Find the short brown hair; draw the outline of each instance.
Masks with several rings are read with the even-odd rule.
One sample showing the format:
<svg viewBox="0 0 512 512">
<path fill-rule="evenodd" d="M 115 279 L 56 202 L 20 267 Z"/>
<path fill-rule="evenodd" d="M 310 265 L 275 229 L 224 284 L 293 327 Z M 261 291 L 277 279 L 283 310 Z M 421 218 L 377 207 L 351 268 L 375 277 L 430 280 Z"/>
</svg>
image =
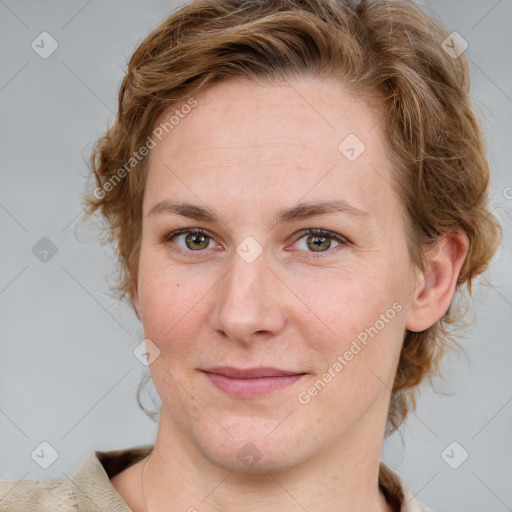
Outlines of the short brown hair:
<svg viewBox="0 0 512 512">
<path fill-rule="evenodd" d="M 448 53 L 441 43 L 450 36 L 434 19 L 412 3 L 407 1 L 291 0 L 196 0 L 180 8 L 144 39 L 131 58 L 119 94 L 118 114 L 110 128 L 96 143 L 90 158 L 97 188 L 85 195 L 86 217 L 99 212 L 109 227 L 103 242 L 115 242 L 119 260 L 119 275 L 114 288 L 121 300 L 128 296 L 133 307 L 131 288 L 137 278 L 142 226 L 142 201 L 148 169 L 147 160 L 138 153 L 153 132 L 156 119 L 170 106 L 182 104 L 207 86 L 222 80 L 242 78 L 258 81 L 283 81 L 296 77 L 314 77 L 338 81 L 382 111 L 391 159 L 395 165 L 394 183 L 407 212 L 408 236 L 412 262 L 424 269 L 423 251 L 442 235 L 456 229 L 464 229 L 469 239 L 469 250 L 458 280 L 458 289 L 465 285 L 471 295 L 471 280 L 486 268 L 499 243 L 501 230 L 488 205 L 489 171 L 481 129 L 470 103 L 468 61 L 463 53 L 457 57 Z M 414 392 L 421 380 L 439 373 L 439 362 L 446 349 L 457 345 L 448 327 L 463 318 L 452 307 L 433 327 L 421 332 L 406 332 L 394 384 L 388 417 L 388 432 L 396 430 L 405 419 L 410 406 L 415 407 Z"/>
</svg>

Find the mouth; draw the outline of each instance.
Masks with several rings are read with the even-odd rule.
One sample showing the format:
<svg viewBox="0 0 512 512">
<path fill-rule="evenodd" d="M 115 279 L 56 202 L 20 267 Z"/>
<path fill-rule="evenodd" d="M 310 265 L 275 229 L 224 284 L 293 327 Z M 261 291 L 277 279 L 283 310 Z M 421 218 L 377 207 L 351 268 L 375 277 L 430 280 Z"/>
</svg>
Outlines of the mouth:
<svg viewBox="0 0 512 512">
<path fill-rule="evenodd" d="M 248 398 L 264 396 L 290 386 L 307 374 L 274 368 L 265 367 L 246 369 L 242 369 L 230 367 L 216 367 L 207 369 L 202 371 L 210 381 L 214 385 L 223 392 L 233 397 L 242 398 Z"/>
</svg>

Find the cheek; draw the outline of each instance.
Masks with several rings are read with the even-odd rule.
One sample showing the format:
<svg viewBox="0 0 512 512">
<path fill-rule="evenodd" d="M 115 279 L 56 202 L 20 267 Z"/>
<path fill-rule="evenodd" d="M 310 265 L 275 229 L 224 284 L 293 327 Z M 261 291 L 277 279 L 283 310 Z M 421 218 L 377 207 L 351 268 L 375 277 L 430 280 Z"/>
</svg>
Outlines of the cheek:
<svg viewBox="0 0 512 512">
<path fill-rule="evenodd" d="M 353 265 L 351 269 L 336 270 L 329 274 L 323 275 L 321 279 L 305 279 L 292 281 L 293 285 L 303 303 L 302 309 L 313 322 L 307 325 L 315 325 L 322 329 L 325 335 L 326 348 L 340 350 L 353 339 L 380 319 L 380 315 L 387 313 L 400 298 L 398 289 L 390 282 L 389 275 L 382 269 L 373 269 L 367 266 Z M 392 310 L 388 316 L 393 316 L 396 311 Z"/>
<path fill-rule="evenodd" d="M 402 342 L 404 323 L 403 309 L 400 302 L 388 303 L 380 298 L 372 300 L 363 294 L 360 298 L 365 302 L 355 302 L 339 310 L 336 328 L 337 336 L 330 336 L 329 341 L 314 349 L 322 352 L 316 373 L 303 389 L 297 398 L 300 404 L 310 404 L 318 411 L 328 411 L 335 424 L 347 425 L 364 415 L 367 410 L 378 401 L 381 405 L 387 402 L 385 398 L 391 391 Z M 354 299 L 360 297 L 354 294 Z"/>
<path fill-rule="evenodd" d="M 308 307 L 318 315 L 315 324 L 304 321 L 300 324 L 307 330 L 304 334 L 313 352 L 319 355 L 316 378 L 320 378 L 316 390 L 311 390 L 312 394 L 320 393 L 324 386 L 329 389 L 320 401 L 327 400 L 349 407 L 360 407 L 381 392 L 386 392 L 391 387 L 401 347 L 405 326 L 402 281 L 388 269 L 366 266 L 355 266 L 349 271 L 338 272 L 335 279 L 304 285 L 304 296 L 308 298 Z M 320 329 L 323 336 L 319 336 L 312 325 Z"/>
<path fill-rule="evenodd" d="M 178 356 L 190 349 L 190 340 L 196 339 L 199 331 L 204 322 L 204 312 L 205 294 L 209 287 L 204 281 L 187 280 L 164 268 L 146 268 L 141 264 L 139 278 L 139 293 L 141 309 L 141 318 L 144 329 L 144 336 L 152 340 L 161 349 L 161 355 L 166 356 L 171 349 L 174 356 Z"/>
<path fill-rule="evenodd" d="M 151 340 L 160 350 L 159 357 L 149 366 L 153 383 L 162 402 L 166 407 L 179 412 L 184 404 L 188 404 L 189 413 L 193 419 L 199 419 L 200 411 L 196 410 L 197 404 L 191 399 L 188 390 L 193 389 L 193 384 L 190 379 L 197 362 L 197 345 L 192 341 L 198 339 L 201 327 L 205 322 L 201 301 L 197 302 L 204 294 L 204 290 L 198 290 L 196 282 L 189 282 L 161 269 L 156 272 L 154 268 L 148 273 L 141 269 L 139 281 L 144 337 Z"/>
</svg>

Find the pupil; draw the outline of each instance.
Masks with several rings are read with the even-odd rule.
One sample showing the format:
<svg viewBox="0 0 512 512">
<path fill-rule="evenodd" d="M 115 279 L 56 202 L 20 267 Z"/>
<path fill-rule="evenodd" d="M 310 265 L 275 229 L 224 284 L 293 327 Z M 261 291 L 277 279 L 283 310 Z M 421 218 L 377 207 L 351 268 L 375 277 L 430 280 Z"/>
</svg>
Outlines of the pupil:
<svg viewBox="0 0 512 512">
<path fill-rule="evenodd" d="M 328 239 L 324 237 L 320 237 L 316 236 L 317 237 L 310 237 L 310 240 L 313 239 L 313 246 L 311 247 L 315 252 L 317 248 L 322 248 L 323 243 L 324 245 Z M 325 247 L 323 247 L 324 249 L 328 249 L 329 243 L 327 243 Z"/>
<path fill-rule="evenodd" d="M 194 250 L 204 248 L 205 244 L 206 237 L 204 235 L 196 234 L 189 234 L 187 237 L 187 242 L 191 242 L 193 245 L 197 245 L 201 246 L 199 248 L 195 247 L 188 247 Z M 206 247 L 208 245 L 207 241 L 206 243 Z"/>
</svg>

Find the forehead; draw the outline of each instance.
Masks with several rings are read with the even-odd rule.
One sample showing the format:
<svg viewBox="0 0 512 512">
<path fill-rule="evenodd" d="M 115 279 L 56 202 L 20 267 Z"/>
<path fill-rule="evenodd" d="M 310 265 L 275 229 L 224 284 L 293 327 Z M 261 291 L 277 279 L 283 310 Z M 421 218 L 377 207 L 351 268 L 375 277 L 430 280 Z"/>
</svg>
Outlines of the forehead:
<svg viewBox="0 0 512 512">
<path fill-rule="evenodd" d="M 308 200 L 324 199 L 327 192 L 333 199 L 338 195 L 351 196 L 353 205 L 365 210 L 365 206 L 375 207 L 375 196 L 392 194 L 390 168 L 378 112 L 373 110 L 341 84 L 310 79 L 261 84 L 239 80 L 218 83 L 197 94 L 195 106 L 165 133 L 150 155 L 146 195 L 153 201 L 164 199 L 171 193 L 180 195 L 222 193 L 225 200 L 244 193 L 247 207 L 273 201 L 281 202 L 282 192 L 288 192 L 292 203 L 307 195 Z M 177 105 L 169 109 L 160 116 L 155 126 L 168 121 L 171 115 L 181 108 Z M 145 201 L 145 214 L 151 205 Z"/>
<path fill-rule="evenodd" d="M 300 143 L 313 149 L 338 150 L 337 143 L 345 136 L 351 133 L 371 143 L 381 134 L 375 129 L 379 122 L 379 112 L 375 112 L 340 82 L 328 82 L 310 78 L 305 78 L 295 81 L 258 83 L 241 79 L 219 82 L 207 88 L 196 97 L 197 105 L 179 119 L 174 116 L 176 124 L 163 137 L 178 150 L 183 137 L 197 148 L 209 145 L 232 145 L 238 142 L 245 146 L 251 138 L 266 145 L 285 140 Z M 164 124 L 176 110 L 180 110 L 179 106 L 170 108 L 160 116 L 156 124 Z"/>
</svg>

